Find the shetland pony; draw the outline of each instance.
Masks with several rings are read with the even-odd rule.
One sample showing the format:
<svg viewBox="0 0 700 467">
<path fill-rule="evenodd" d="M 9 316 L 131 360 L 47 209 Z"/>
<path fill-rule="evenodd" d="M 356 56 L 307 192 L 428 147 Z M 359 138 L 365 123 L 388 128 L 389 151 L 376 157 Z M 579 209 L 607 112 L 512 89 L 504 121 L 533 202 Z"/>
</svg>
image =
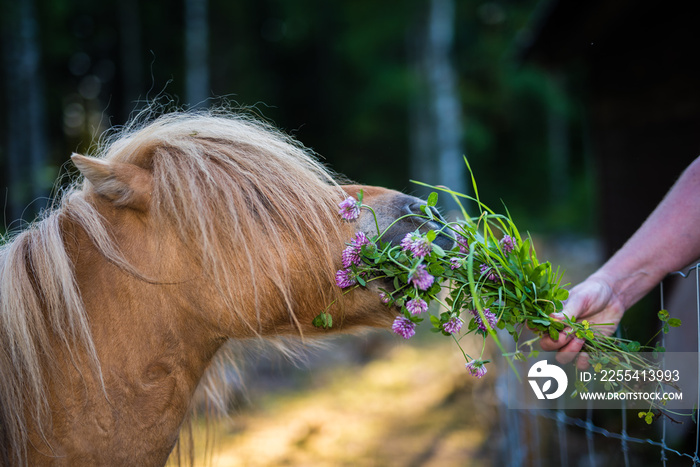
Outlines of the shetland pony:
<svg viewBox="0 0 700 467">
<path fill-rule="evenodd" d="M 420 212 L 421 200 L 379 187 L 342 186 L 300 144 L 264 124 L 236 115 L 174 113 L 128 128 L 110 139 L 96 157 L 71 156 L 84 179 L 69 186 L 59 202 L 31 226 L 5 242 L 0 251 L 0 457 L 1 465 L 163 465 L 174 446 L 194 392 L 210 362 L 227 340 L 281 336 L 314 337 L 332 332 L 311 326 L 314 316 L 332 302 L 333 331 L 346 331 L 358 326 L 388 326 L 396 313 L 380 303 L 376 293 L 361 288 L 344 295 L 334 282 L 342 250 L 355 231 L 376 232 L 375 222 L 366 211 L 354 222 L 343 221 L 338 214 L 338 202 L 364 189 L 365 203 L 375 208 L 381 230 L 403 215 Z M 387 235 L 393 242 L 419 226 L 414 217 L 400 220 Z"/>
</svg>

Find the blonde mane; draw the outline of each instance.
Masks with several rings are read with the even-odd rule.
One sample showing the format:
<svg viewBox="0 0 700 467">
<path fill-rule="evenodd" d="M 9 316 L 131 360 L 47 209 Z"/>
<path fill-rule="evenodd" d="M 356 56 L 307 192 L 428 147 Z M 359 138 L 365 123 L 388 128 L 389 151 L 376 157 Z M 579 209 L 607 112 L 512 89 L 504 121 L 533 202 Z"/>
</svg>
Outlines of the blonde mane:
<svg viewBox="0 0 700 467">
<path fill-rule="evenodd" d="M 245 116 L 213 113 L 170 113 L 146 123 L 133 123 L 105 141 L 95 157 L 137 165 L 152 172 L 154 181 L 150 211 L 159 224 L 174 229 L 195 258 L 201 258 L 201 266 L 230 308 L 250 329 L 262 333 L 264 309 L 256 305 L 254 310 L 241 310 L 234 299 L 238 290 L 249 290 L 257 305 L 262 298 L 273 297 L 286 305 L 290 321 L 297 326 L 289 279 L 295 264 L 305 264 L 306 280 L 316 284 L 329 303 L 336 297 L 333 276 L 337 259 L 330 246 L 343 241 L 335 207 L 344 195 L 332 176 L 302 145 L 271 127 Z M 25 230 L 6 240 L 0 248 L 0 443 L 0 464 L 24 463 L 30 424 L 41 439 L 47 439 L 50 420 L 47 391 L 56 358 L 71 358 L 73 365 L 88 364 L 100 379 L 101 372 L 81 294 L 66 246 L 66 221 L 84 230 L 103 257 L 140 279 L 157 282 L 163 278 L 145 276 L 126 260 L 100 213 L 89 200 L 95 195 L 89 181 L 75 181 L 51 210 Z M 261 289 L 262 278 L 275 285 L 275 290 Z M 79 361 L 78 355 L 88 355 L 89 362 Z"/>
</svg>

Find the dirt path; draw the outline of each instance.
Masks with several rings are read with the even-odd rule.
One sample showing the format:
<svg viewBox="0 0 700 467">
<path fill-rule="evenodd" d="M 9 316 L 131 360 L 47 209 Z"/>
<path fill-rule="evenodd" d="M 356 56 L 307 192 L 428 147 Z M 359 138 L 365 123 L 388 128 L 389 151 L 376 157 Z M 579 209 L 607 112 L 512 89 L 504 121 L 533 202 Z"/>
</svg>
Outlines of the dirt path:
<svg viewBox="0 0 700 467">
<path fill-rule="evenodd" d="M 493 391 L 494 373 L 478 381 L 465 371 L 463 358 L 452 342 L 429 335 L 417 342 L 395 344 L 383 358 L 349 368 L 324 371 L 314 378 L 310 388 L 300 392 L 266 394 L 252 402 L 252 406 L 215 425 L 213 436 L 216 448 L 207 461 L 215 467 L 234 466 L 473 466 L 489 465 L 482 454 L 495 414 Z M 204 432 L 199 425 L 195 434 L 199 446 L 204 446 Z M 206 465 L 205 458 L 200 456 L 197 465 Z"/>
</svg>

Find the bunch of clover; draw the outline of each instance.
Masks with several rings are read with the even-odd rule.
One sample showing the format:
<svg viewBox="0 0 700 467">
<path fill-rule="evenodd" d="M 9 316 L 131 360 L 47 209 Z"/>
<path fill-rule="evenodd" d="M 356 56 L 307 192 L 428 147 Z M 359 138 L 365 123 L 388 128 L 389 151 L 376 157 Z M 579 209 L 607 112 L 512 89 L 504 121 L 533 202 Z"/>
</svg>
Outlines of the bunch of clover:
<svg viewBox="0 0 700 467">
<path fill-rule="evenodd" d="M 399 312 L 392 326 L 394 332 L 407 340 L 415 335 L 416 326 L 428 319 L 434 332 L 450 337 L 455 341 L 467 360 L 466 367 L 471 374 L 480 378 L 487 372 L 484 354 L 486 338 L 491 334 L 498 343 L 495 328 L 507 329 L 517 343 L 525 326 L 556 338 L 566 323 L 550 319 L 547 315 L 560 311 L 568 293 L 560 284 L 562 275 L 553 273 L 550 263 L 538 263 L 530 238 L 524 240 L 509 218 L 484 209 L 477 218 L 466 217 L 464 222 L 446 223 L 434 217 L 430 208 L 437 204 L 438 193 L 432 192 L 420 214 L 411 214 L 427 221 L 442 223 L 440 231 L 419 229 L 406 235 L 398 246 L 381 240 L 384 232 L 372 237 L 359 231 L 342 252 L 342 268 L 336 272 L 336 285 L 348 291 L 380 279 L 392 286 L 380 289 L 380 299 L 388 306 L 396 307 Z M 358 217 L 361 209 L 373 209 L 362 203 L 362 192 L 357 198 L 349 197 L 339 205 L 339 215 L 350 222 Z M 483 338 L 480 355 L 468 355 L 459 343 L 469 333 Z M 439 234 L 454 240 L 454 248 L 446 251 L 434 242 Z M 320 327 L 332 327 L 330 314 L 323 312 L 316 317 L 314 324 Z"/>
<path fill-rule="evenodd" d="M 560 332 L 568 332 L 585 341 L 583 348 L 596 372 L 605 369 L 648 369 L 651 363 L 636 354 L 641 351 L 659 351 L 663 348 L 643 346 L 638 342 L 604 334 L 598 328 L 607 324 L 595 324 L 561 315 L 560 319 L 553 319 L 550 315 L 561 312 L 569 292 L 562 283 L 563 272 L 538 259 L 530 236 L 523 238 L 509 215 L 497 214 L 479 201 L 477 187 L 472 176 L 475 198 L 440 187 L 429 187 L 449 193 L 461 208 L 464 221 L 446 222 L 434 217 L 430 208 L 437 204 L 438 195 L 433 191 L 419 214 L 409 214 L 425 220 L 426 225 L 442 225 L 438 230 L 419 229 L 406 235 L 398 246 L 381 239 L 391 226 L 380 232 L 375 220 L 379 234 L 371 237 L 359 231 L 342 252 L 342 268 L 336 272 L 336 284 L 347 292 L 377 280 L 391 286 L 379 288 L 381 301 L 398 312 L 391 329 L 406 340 L 415 335 L 416 327 L 425 321 L 430 323 L 432 331 L 453 339 L 465 357 L 467 371 L 480 379 L 487 371 L 484 355 L 486 338 L 491 336 L 515 371 L 511 358 L 525 359 L 524 349 L 533 354 L 533 344 L 541 337 L 547 335 L 557 341 Z M 349 197 L 339 204 L 339 215 L 348 222 L 357 219 L 362 208 L 374 212 L 371 207 L 363 204 L 361 191 L 356 198 Z M 470 333 L 483 339 L 479 355 L 469 355 L 459 343 Z M 516 351 L 507 353 L 497 337 L 496 329 L 505 329 L 516 342 Z M 326 328 L 332 327 L 332 316 L 324 310 L 312 321 L 315 326 Z M 454 247 L 448 251 L 433 242 L 440 234 L 454 240 Z M 478 207 L 478 216 L 469 217 L 462 203 L 463 199 L 473 200 Z M 533 330 L 537 337 L 520 343 L 521 334 L 527 329 Z M 665 333 L 669 326 L 679 326 L 680 320 L 663 319 Z M 629 389 L 621 386 L 605 389 L 622 391 Z M 619 354 L 621 358 L 609 358 L 610 352 Z M 577 385 L 576 391 L 586 390 L 585 386 Z"/>
</svg>

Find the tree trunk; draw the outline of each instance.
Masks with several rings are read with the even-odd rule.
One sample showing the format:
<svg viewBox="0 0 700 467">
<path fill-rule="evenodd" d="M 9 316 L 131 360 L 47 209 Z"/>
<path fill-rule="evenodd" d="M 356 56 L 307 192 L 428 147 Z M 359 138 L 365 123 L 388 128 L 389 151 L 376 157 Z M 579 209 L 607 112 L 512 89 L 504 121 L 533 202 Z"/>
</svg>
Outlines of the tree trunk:
<svg viewBox="0 0 700 467">
<path fill-rule="evenodd" d="M 41 54 L 34 0 L 25 0 L 18 2 L 6 2 L 4 12 L 6 37 L 3 48 L 7 105 L 6 109 L 7 127 L 8 202 L 10 218 L 14 220 L 24 215 L 29 220 L 46 204 L 38 201 L 47 196 L 49 184 L 44 176 L 47 156 L 47 146 L 45 124 L 45 106 L 44 89 L 40 71 L 40 62 Z"/>
<path fill-rule="evenodd" d="M 411 106 L 411 137 L 412 153 L 411 176 L 415 179 L 429 183 L 443 185 L 462 193 L 466 193 L 464 154 L 462 148 L 462 124 L 460 99 L 456 87 L 454 67 L 450 55 L 454 38 L 454 0 L 430 0 L 429 11 L 419 28 L 418 39 L 412 46 L 416 53 L 414 58 L 419 83 L 418 90 Z M 441 195 L 441 206 L 448 210 L 455 210 L 457 206 L 448 195 Z"/>
<path fill-rule="evenodd" d="M 208 57 L 209 53 L 208 40 L 208 9 L 207 0 L 185 0 L 185 35 L 186 101 L 191 107 L 206 107 L 210 92 Z"/>
</svg>

